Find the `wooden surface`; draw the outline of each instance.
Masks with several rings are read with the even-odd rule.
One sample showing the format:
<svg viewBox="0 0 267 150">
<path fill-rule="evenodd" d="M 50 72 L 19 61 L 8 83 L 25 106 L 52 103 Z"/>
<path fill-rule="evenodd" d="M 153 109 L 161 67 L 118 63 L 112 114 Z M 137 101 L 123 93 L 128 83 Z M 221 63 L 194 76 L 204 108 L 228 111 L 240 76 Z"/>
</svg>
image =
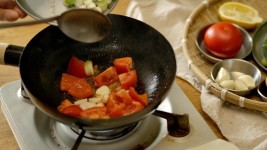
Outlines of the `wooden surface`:
<svg viewBox="0 0 267 150">
<path fill-rule="evenodd" d="M 5 43 L 13 44 L 22 46 L 26 46 L 30 39 L 40 31 L 48 25 L 46 24 L 41 24 L 37 25 L 5 29 L 0 29 L 0 42 Z M 214 132 L 219 138 L 223 138 L 223 137 L 218 129 L 216 124 L 205 114 L 201 108 L 200 99 L 200 93 L 192 87 L 192 86 L 182 79 L 176 78 L 178 84 L 189 98 L 193 104 L 199 112 L 209 125 Z M 1 109 L 0 114 L 0 150 L 20 150 L 14 136 L 8 124 Z M 17 67 L 8 66 L 0 65 L 0 87 L 6 83 L 20 79 L 19 72 L 19 68 Z M 118 14 L 125 14 L 129 0 L 120 0 L 116 8 L 111 13 Z M 28 20 L 32 18 L 28 17 L 23 20 Z"/>
</svg>

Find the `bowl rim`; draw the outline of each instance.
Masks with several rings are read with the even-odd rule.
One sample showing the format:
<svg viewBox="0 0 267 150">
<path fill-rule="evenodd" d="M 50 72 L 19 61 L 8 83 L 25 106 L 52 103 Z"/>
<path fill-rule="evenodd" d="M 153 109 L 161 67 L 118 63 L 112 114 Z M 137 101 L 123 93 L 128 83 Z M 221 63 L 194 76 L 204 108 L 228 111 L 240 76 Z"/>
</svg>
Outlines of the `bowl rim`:
<svg viewBox="0 0 267 150">
<path fill-rule="evenodd" d="M 261 88 L 264 84 L 266 88 L 267 87 L 265 83 L 265 80 L 262 80 L 258 86 L 257 88 L 257 92 L 260 96 L 262 100 L 267 102 L 267 96 L 263 95 L 263 94 L 260 89 L 261 89 Z"/>
<path fill-rule="evenodd" d="M 66 6 L 64 6 L 64 0 L 55 0 L 51 2 L 47 1 L 48 2 L 41 3 L 44 1 L 28 0 L 29 1 L 21 0 L 16 0 L 16 1 L 20 8 L 28 14 L 28 15 L 37 20 L 44 19 L 57 16 L 61 14 L 70 9 L 81 9 L 79 8 L 69 8 Z M 114 9 L 118 3 L 119 0 L 111 0 L 111 1 L 108 5 L 107 9 L 106 9 L 101 12 L 105 15 L 108 15 Z M 48 5 L 51 10 L 51 11 L 40 12 L 39 10 L 47 9 Z M 49 24 L 57 26 L 58 25 L 56 21 L 51 21 L 53 22 L 49 22 Z"/>
<path fill-rule="evenodd" d="M 260 40 L 257 40 L 257 38 L 261 38 L 264 39 L 262 40 L 266 39 L 266 35 L 266 34 L 261 35 L 261 33 L 264 33 L 266 31 L 267 27 L 267 21 L 264 22 L 258 27 L 254 33 L 252 40 L 253 40 L 253 47 L 252 54 L 253 58 L 258 65 L 264 70 L 267 71 L 267 66 L 264 66 L 262 62 L 261 62 L 258 54 L 262 51 L 262 48 L 258 49 L 260 48 L 257 48 L 257 45 L 260 45 L 257 43 L 260 43 Z M 265 35 L 265 38 L 263 38 L 261 37 L 264 37 Z"/>
</svg>

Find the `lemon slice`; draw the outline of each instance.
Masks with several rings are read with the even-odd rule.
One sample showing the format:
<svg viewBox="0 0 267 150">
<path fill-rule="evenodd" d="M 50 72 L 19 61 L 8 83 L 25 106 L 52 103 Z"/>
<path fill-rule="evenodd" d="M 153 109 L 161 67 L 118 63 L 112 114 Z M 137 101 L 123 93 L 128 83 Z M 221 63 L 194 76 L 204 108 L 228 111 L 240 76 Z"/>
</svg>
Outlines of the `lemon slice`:
<svg viewBox="0 0 267 150">
<path fill-rule="evenodd" d="M 262 23 L 263 19 L 259 16 L 259 14 L 257 10 L 249 6 L 242 3 L 236 2 L 226 2 L 219 7 L 218 14 L 221 20 L 231 22 L 237 24 L 246 29 L 250 29 L 259 24 Z"/>
</svg>

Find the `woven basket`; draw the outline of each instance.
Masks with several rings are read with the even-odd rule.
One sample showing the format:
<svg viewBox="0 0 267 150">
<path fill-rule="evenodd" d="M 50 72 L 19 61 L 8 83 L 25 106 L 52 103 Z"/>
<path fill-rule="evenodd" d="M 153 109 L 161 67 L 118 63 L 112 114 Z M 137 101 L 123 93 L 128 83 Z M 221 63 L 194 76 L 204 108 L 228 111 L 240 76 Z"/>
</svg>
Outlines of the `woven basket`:
<svg viewBox="0 0 267 150">
<path fill-rule="evenodd" d="M 200 82 L 203 85 L 214 95 L 226 101 L 239 106 L 251 109 L 260 111 L 267 112 L 267 102 L 263 102 L 255 90 L 245 97 L 240 96 L 235 94 L 220 87 L 217 83 L 214 82 L 210 79 L 211 67 L 215 64 L 210 62 L 203 57 L 198 49 L 195 44 L 195 39 L 197 35 L 199 29 L 205 26 L 205 25 L 221 21 L 218 16 L 217 11 L 220 5 L 230 0 L 206 0 L 201 3 L 191 14 L 187 20 L 185 27 L 185 33 L 183 39 L 183 51 L 188 61 L 189 69 L 194 73 L 196 77 Z M 266 10 L 267 6 L 267 1 L 263 0 L 233 0 L 231 1 L 241 2 L 249 5 L 253 7 L 259 11 L 260 16 L 266 20 L 267 18 L 267 14 Z M 266 72 L 262 69 L 256 64 L 251 56 L 245 59 L 253 63 L 261 70 L 263 79 L 266 77 Z M 249 31 L 252 37 L 255 30 Z"/>
</svg>

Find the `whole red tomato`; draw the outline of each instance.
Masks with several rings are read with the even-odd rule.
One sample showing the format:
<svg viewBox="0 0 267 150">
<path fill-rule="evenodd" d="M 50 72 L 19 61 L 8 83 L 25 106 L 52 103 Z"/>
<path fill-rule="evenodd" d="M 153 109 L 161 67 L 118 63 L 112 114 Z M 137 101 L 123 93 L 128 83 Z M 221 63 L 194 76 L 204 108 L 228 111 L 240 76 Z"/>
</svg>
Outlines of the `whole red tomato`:
<svg viewBox="0 0 267 150">
<path fill-rule="evenodd" d="M 204 40 L 207 50 L 214 55 L 223 58 L 227 58 L 234 57 L 239 51 L 242 45 L 243 40 L 242 33 L 239 28 L 235 27 L 233 24 L 225 22 L 220 22 L 212 25 L 207 29 L 204 36 Z"/>
</svg>

